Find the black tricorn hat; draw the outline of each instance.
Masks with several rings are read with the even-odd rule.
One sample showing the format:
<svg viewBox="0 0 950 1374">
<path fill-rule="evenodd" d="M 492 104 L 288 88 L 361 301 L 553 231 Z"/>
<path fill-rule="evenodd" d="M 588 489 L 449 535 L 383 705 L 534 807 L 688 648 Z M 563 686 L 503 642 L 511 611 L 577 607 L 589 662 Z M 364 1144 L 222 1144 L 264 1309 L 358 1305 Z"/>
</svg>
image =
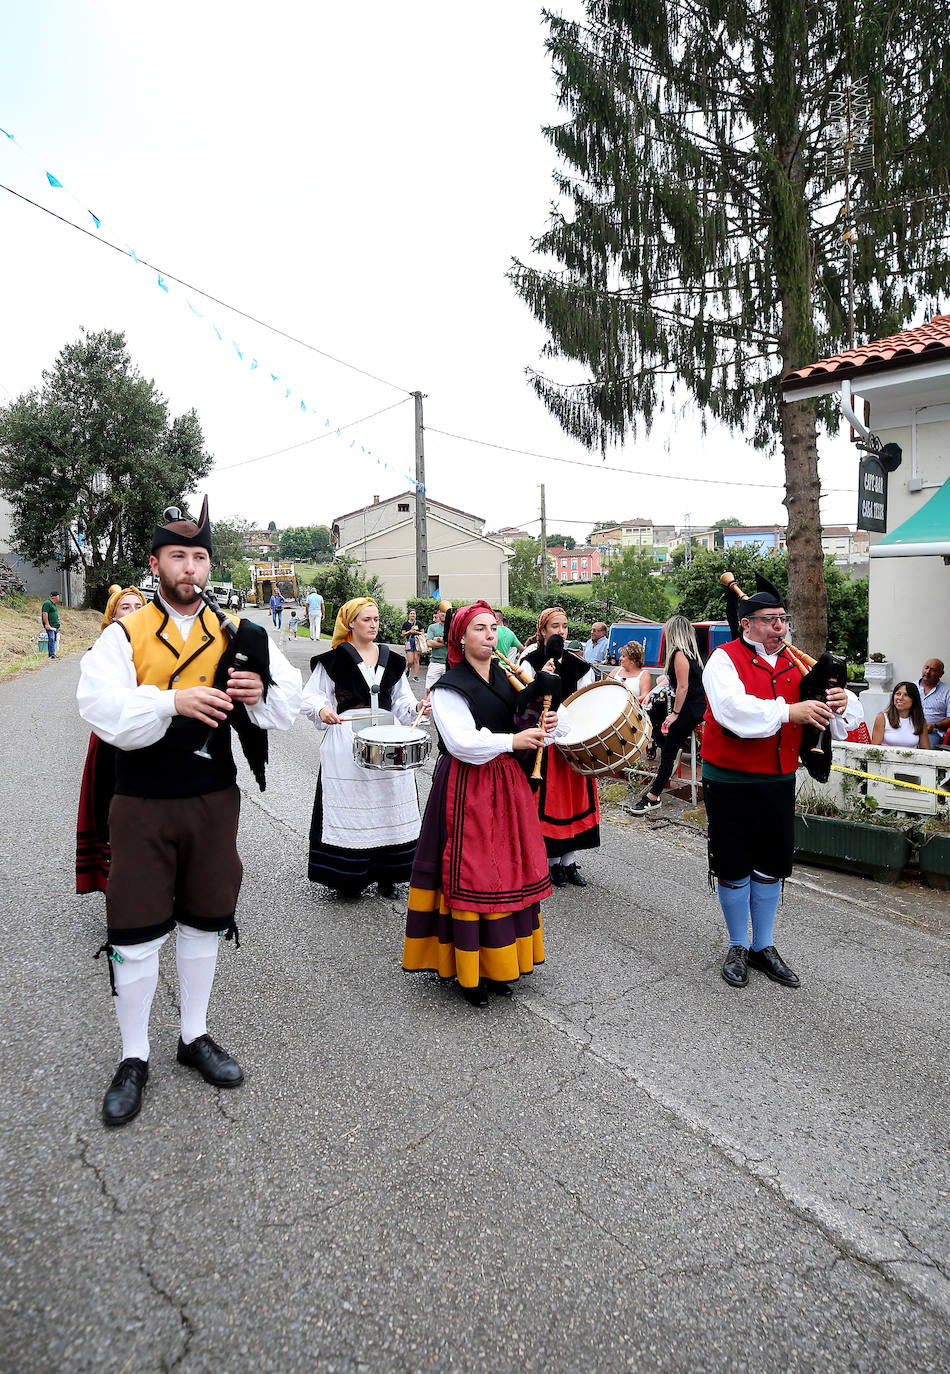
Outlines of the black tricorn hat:
<svg viewBox="0 0 950 1374">
<path fill-rule="evenodd" d="M 740 597 L 727 593 L 727 616 L 734 638 L 739 638 L 741 630 L 740 619 L 754 615 L 756 611 L 783 608 L 784 601 L 777 587 L 768 579 L 756 570 L 755 575 L 756 587 L 755 594 L 748 596 Z"/>
<path fill-rule="evenodd" d="M 164 512 L 164 523 L 154 527 L 151 553 L 155 554 L 160 547 L 172 545 L 179 546 L 205 548 L 210 555 L 212 550 L 210 522 L 208 516 L 208 500 L 206 495 L 203 500 L 198 522 L 194 522 L 186 518 L 184 512 L 176 507 L 167 507 Z"/>
</svg>

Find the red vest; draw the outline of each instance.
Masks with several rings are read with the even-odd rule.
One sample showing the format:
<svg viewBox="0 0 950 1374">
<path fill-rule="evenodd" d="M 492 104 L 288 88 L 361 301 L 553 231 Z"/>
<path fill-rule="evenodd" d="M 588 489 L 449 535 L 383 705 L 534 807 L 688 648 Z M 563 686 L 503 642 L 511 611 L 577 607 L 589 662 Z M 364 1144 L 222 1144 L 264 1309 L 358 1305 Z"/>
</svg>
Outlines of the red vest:
<svg viewBox="0 0 950 1374">
<path fill-rule="evenodd" d="M 741 738 L 723 728 L 715 719 L 707 705 L 704 722 L 702 756 L 710 764 L 727 769 L 749 773 L 787 775 L 796 772 L 802 728 L 787 723 L 773 736 L 757 739 Z M 779 653 L 774 668 L 750 645 L 741 640 L 733 640 L 716 650 L 729 656 L 747 693 L 756 698 L 770 700 L 781 697 L 790 705 L 799 700 L 801 674 L 784 650 Z"/>
</svg>

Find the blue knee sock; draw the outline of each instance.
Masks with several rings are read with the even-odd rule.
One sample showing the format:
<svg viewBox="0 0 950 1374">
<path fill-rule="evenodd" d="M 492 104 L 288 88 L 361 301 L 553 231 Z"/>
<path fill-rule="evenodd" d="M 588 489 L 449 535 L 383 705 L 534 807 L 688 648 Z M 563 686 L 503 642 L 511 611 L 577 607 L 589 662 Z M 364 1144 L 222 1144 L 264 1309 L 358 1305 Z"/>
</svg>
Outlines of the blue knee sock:
<svg viewBox="0 0 950 1374">
<path fill-rule="evenodd" d="M 773 944 L 773 933 L 774 921 L 781 893 L 781 881 L 755 873 L 752 878 L 750 901 L 753 939 L 751 948 L 757 952 Z"/>
<path fill-rule="evenodd" d="M 731 945 L 739 945 L 747 948 L 750 912 L 750 878 L 731 884 L 718 879 L 718 896 L 725 920 Z"/>
</svg>

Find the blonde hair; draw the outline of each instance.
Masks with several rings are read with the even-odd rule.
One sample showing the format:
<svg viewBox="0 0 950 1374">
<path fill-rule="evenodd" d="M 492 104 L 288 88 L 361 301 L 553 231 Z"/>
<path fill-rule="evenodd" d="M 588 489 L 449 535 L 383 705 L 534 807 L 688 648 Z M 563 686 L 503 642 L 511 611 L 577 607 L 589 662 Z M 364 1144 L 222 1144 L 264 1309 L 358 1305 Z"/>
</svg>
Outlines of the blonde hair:
<svg viewBox="0 0 950 1374">
<path fill-rule="evenodd" d="M 665 667 L 668 675 L 674 653 L 678 650 L 698 664 L 702 661 L 692 624 L 684 615 L 674 615 L 664 624 L 664 632 L 666 647 Z"/>
</svg>

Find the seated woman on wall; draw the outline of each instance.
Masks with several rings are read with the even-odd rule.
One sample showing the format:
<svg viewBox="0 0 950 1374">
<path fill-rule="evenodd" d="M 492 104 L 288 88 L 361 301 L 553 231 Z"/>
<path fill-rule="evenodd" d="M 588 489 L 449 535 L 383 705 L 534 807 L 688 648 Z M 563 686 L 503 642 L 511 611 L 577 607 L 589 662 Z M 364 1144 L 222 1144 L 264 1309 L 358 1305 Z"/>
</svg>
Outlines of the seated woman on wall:
<svg viewBox="0 0 950 1374">
<path fill-rule="evenodd" d="M 877 714 L 872 731 L 871 744 L 924 749 L 930 749 L 930 740 L 918 687 L 914 682 L 902 681 L 894 687 L 887 710 Z"/>
<path fill-rule="evenodd" d="M 639 641 L 631 640 L 620 649 L 620 663 L 610 674 L 611 678 L 623 682 L 631 692 L 642 703 L 650 693 L 653 685 L 651 672 L 644 666 L 645 658 L 643 645 Z"/>
<path fill-rule="evenodd" d="M 412 872 L 403 959 L 406 971 L 435 970 L 443 980 L 456 976 L 465 999 L 475 1006 L 485 1005 L 489 991 L 510 995 L 509 984 L 544 960 L 540 901 L 551 895 L 547 858 L 531 785 L 516 754 L 526 750 L 532 764 L 540 747 L 567 729 L 551 711 L 539 725 L 539 698 L 558 684 L 544 673 L 537 684 L 518 694 L 493 658 L 497 626 L 492 608 L 483 601 L 453 611 L 448 647 L 449 670 L 431 688 L 432 715 L 439 732 L 439 753 Z"/>
<path fill-rule="evenodd" d="M 76 841 L 76 892 L 83 893 L 106 890 L 111 858 L 109 839 L 108 816 L 115 785 L 116 749 L 91 733 L 82 778 Z M 109 596 L 100 627 L 100 633 L 115 621 L 119 620 L 146 605 L 146 597 L 136 587 L 123 588 L 115 584 L 109 587 Z"/>
</svg>

